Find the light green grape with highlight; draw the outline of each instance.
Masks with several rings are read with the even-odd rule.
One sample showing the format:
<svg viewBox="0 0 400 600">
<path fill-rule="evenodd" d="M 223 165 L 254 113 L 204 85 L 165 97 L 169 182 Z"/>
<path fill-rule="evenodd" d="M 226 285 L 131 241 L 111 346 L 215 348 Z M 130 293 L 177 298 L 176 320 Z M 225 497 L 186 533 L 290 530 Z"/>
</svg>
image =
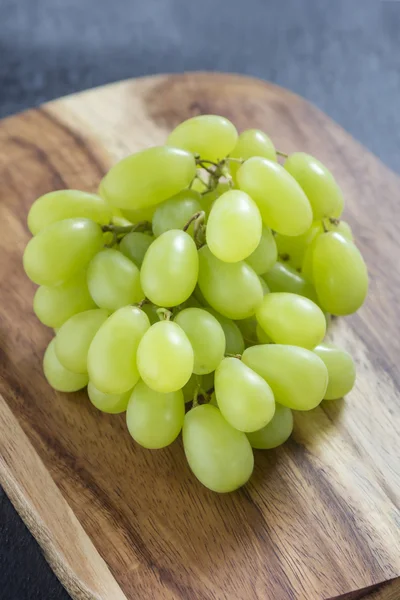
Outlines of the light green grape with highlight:
<svg viewBox="0 0 400 600">
<path fill-rule="evenodd" d="M 261 238 L 257 247 L 246 259 L 246 261 L 259 276 L 269 271 L 275 263 L 277 259 L 277 246 L 274 235 L 273 235 L 271 230 L 267 227 L 263 226 L 262 231 Z"/>
<path fill-rule="evenodd" d="M 361 254 L 355 245 L 339 233 L 329 232 L 319 236 L 316 241 L 312 256 L 312 272 L 313 280 L 320 306 L 326 311 L 334 315 L 347 315 L 356 312 L 362 305 L 366 297 L 368 289 L 368 275 L 366 266 Z"/>
<path fill-rule="evenodd" d="M 319 161 L 310 155 L 303 152 L 297 152 L 290 155 L 284 163 L 284 167 L 301 186 L 309 200 L 313 211 L 314 219 L 321 219 L 325 217 L 339 217 L 343 210 L 344 202 L 342 193 L 334 178 L 327 168 Z"/>
<path fill-rule="evenodd" d="M 266 158 L 272 161 L 277 161 L 277 156 L 275 147 L 272 141 L 263 131 L 256 129 L 249 129 L 244 131 L 239 135 L 236 146 L 229 157 L 246 160 L 256 156 Z M 231 161 L 229 166 L 233 179 L 236 180 L 236 174 L 240 164 L 234 161 Z"/>
<path fill-rule="evenodd" d="M 51 387 L 58 391 L 65 392 L 75 392 L 85 387 L 88 382 L 88 377 L 87 373 L 81 374 L 70 371 L 63 366 L 58 359 L 55 350 L 55 340 L 53 339 L 48 346 L 45 352 L 43 360 L 43 370 L 46 378 Z"/>
<path fill-rule="evenodd" d="M 181 149 L 168 146 L 158 146 L 150 148 L 129 156 L 116 163 L 108 172 L 102 180 L 102 189 L 108 202 L 113 206 L 123 209 L 136 210 L 149 207 L 158 204 L 187 187 L 195 176 L 196 170 L 195 160 L 192 154 Z M 129 213 L 125 213 L 126 218 L 133 220 Z"/>
<path fill-rule="evenodd" d="M 273 449 L 283 444 L 290 436 L 293 430 L 293 415 L 291 409 L 276 403 L 275 413 L 271 421 L 266 426 L 259 430 L 246 434 L 251 445 L 255 449 Z"/>
<path fill-rule="evenodd" d="M 274 344 L 252 346 L 246 349 L 242 356 L 242 361 L 267 381 L 273 391 L 276 402 L 295 410 L 310 410 L 316 407 L 324 398 L 328 383 L 328 371 L 323 361 L 311 350 L 295 346 Z"/>
<path fill-rule="evenodd" d="M 207 222 L 206 241 L 210 251 L 223 262 L 234 263 L 245 259 L 251 255 L 260 243 L 262 231 L 262 222 L 260 213 L 254 201 L 245 193 L 239 190 L 231 190 L 218 197 L 212 207 Z"/>
<path fill-rule="evenodd" d="M 131 389 L 139 379 L 139 373 L 137 367 L 137 351 L 140 341 L 150 326 L 149 319 L 143 311 L 136 307 L 128 306 L 119 309 L 110 316 L 99 329 L 93 339 L 88 352 L 88 371 L 90 380 L 97 389 L 106 394 L 121 394 Z"/>
<path fill-rule="evenodd" d="M 75 219 L 67 219 L 53 223 L 41 231 L 29 241 L 24 251 L 23 260 L 25 272 L 32 281 L 40 285 L 56 285 L 70 279 L 86 266 L 94 255 L 99 251 L 103 244 L 103 234 L 100 226 L 89 219 L 77 218 Z"/>
<path fill-rule="evenodd" d="M 263 295 L 263 290 L 257 275 L 249 265 L 243 261 L 235 263 L 225 263 L 214 256 L 206 245 L 199 250 L 199 268 L 198 283 L 201 292 L 209 305 L 222 315 L 235 320 L 242 319 L 253 315 L 256 309 L 261 302 Z"/>
<path fill-rule="evenodd" d="M 131 232 L 123 237 L 119 245 L 120 252 L 129 259 L 140 269 L 142 265 L 146 252 L 154 240 L 154 236 L 139 232 Z"/>
<path fill-rule="evenodd" d="M 312 222 L 312 210 L 307 197 L 300 186 L 282 166 L 275 162 L 259 157 L 254 157 L 247 160 L 239 169 L 237 173 L 237 180 L 239 188 L 249 194 L 256 203 L 260 211 L 264 224 L 279 233 L 291 236 L 301 235 L 308 230 Z"/>
<path fill-rule="evenodd" d="M 245 433 L 239 431 L 232 427 L 224 418 L 218 408 L 210 404 L 204 404 L 190 410 L 185 416 L 182 434 L 185 454 L 190 468 L 199 481 L 205 486 L 213 491 L 220 493 L 232 492 L 246 483 L 253 472 L 254 460 L 252 449 Z"/>
<path fill-rule="evenodd" d="M 227 119 L 221 116 L 213 115 L 200 115 L 189 119 L 181 123 L 172 131 L 167 140 L 167 144 L 174 147 L 181 148 L 194 154 L 199 154 L 201 158 L 213 161 L 217 161 L 226 157 L 234 148 L 237 142 L 238 134 L 234 125 Z"/>
<path fill-rule="evenodd" d="M 182 428 L 185 414 L 183 392 L 179 390 L 168 393 L 160 393 L 148 387 L 143 381 L 139 381 L 133 390 L 127 409 L 126 417 L 128 430 L 133 439 L 142 446 L 149 449 L 159 449 L 170 445 L 178 436 Z"/>
<path fill-rule="evenodd" d="M 201 197 L 199 193 L 192 190 L 187 189 L 180 192 L 176 195 L 160 204 L 157 208 L 153 217 L 152 226 L 153 232 L 156 237 L 169 230 L 176 229 L 182 229 L 193 215 L 202 210 L 201 201 Z M 188 230 L 189 234 L 193 232 L 193 224 L 191 224 Z"/>
<path fill-rule="evenodd" d="M 149 248 L 144 258 L 141 270 L 141 284 L 145 295 L 150 301 L 159 306 L 171 307 L 176 306 L 184 302 L 190 297 L 196 286 L 199 267 L 199 260 L 196 245 L 188 233 L 180 230 L 170 230 L 160 235 Z"/>
<path fill-rule="evenodd" d="M 111 414 L 119 414 L 126 411 L 132 391 L 131 389 L 121 394 L 106 394 L 97 389 L 92 382 L 89 381 L 87 390 L 90 401 L 100 411 Z"/>
<path fill-rule="evenodd" d="M 272 420 L 275 410 L 275 402 L 273 393 L 267 382 L 259 375 L 236 358 L 226 357 L 221 362 L 215 372 L 215 392 L 219 409 L 226 420 L 237 430 L 247 432 L 259 430 Z"/>
<path fill-rule="evenodd" d="M 65 189 L 48 193 L 38 198 L 32 205 L 29 211 L 27 220 L 29 229 L 33 235 L 35 235 L 52 223 L 71 218 L 86 218 L 102 225 L 109 223 L 112 217 L 112 212 L 106 201 L 98 195 L 76 190 Z"/>
<path fill-rule="evenodd" d="M 296 294 L 282 292 L 266 294 L 256 312 L 256 318 L 263 330 L 272 341 L 278 344 L 287 344 L 312 349 L 322 341 L 326 332 L 326 320 L 323 312 L 316 304 L 309 299 Z"/>
<path fill-rule="evenodd" d="M 75 314 L 97 307 L 89 292 L 86 279 L 86 271 L 82 270 L 75 276 L 64 283 L 54 286 L 40 286 L 36 291 L 33 302 L 33 308 L 37 317 L 43 324 L 53 328 L 59 328 L 66 321 Z"/>
<path fill-rule="evenodd" d="M 350 354 L 344 350 L 332 344 L 324 343 L 317 346 L 314 351 L 323 361 L 328 371 L 328 384 L 324 399 L 329 400 L 333 400 L 341 398 L 350 392 L 354 385 L 356 377 L 356 370 L 354 362 Z"/>
<path fill-rule="evenodd" d="M 88 267 L 87 274 L 88 287 L 92 297 L 99 307 L 114 311 L 123 306 L 137 303 L 144 299 L 144 294 L 141 286 L 140 277 L 140 271 L 136 265 L 119 251 L 112 249 L 104 249 L 93 258 Z"/>
<path fill-rule="evenodd" d="M 87 373 L 87 358 L 90 345 L 94 337 L 101 325 L 105 322 L 109 315 L 108 311 L 104 309 L 95 309 L 75 314 L 63 324 L 58 331 L 55 340 L 55 349 L 57 357 L 62 365 L 70 371 L 78 373 Z"/>
<path fill-rule="evenodd" d="M 151 326 L 142 338 L 137 351 L 137 365 L 141 378 L 150 388 L 158 392 L 167 393 L 179 390 L 187 383 L 193 371 L 194 363 L 194 352 L 189 340 L 182 328 L 174 322 L 165 320 Z"/>
<path fill-rule="evenodd" d="M 174 322 L 180 326 L 186 334 L 193 349 L 194 355 L 194 362 L 193 371 L 195 374 L 202 375 L 209 373 L 215 370 L 223 359 L 224 355 L 226 342 L 224 332 L 220 324 L 216 318 L 205 309 L 197 308 L 188 308 L 179 312 L 174 319 Z"/>
</svg>

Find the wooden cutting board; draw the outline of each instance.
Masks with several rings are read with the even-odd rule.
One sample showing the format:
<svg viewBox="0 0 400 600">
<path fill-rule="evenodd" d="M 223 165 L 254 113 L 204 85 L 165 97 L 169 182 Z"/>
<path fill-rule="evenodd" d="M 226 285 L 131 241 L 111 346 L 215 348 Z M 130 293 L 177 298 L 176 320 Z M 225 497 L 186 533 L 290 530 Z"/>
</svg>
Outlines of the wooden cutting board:
<svg viewBox="0 0 400 600">
<path fill-rule="evenodd" d="M 197 73 L 126 81 L 62 99 L 0 122 L 0 482 L 41 546 L 51 566 L 74 599 L 101 600 L 144 599 L 315 600 L 332 598 L 400 576 L 400 372 L 398 366 L 400 355 L 400 270 L 399 266 L 400 180 L 313 105 L 287 91 L 260 81 L 239 76 Z M 258 126 L 270 134 L 281 151 L 303 150 L 319 157 L 337 176 L 347 199 L 346 215 L 370 270 L 371 287 L 367 303 L 356 316 L 334 320 L 332 338 L 353 353 L 358 367 L 357 386 L 346 400 L 325 403 L 309 413 L 298 413 L 292 440 L 276 451 L 256 452 L 256 469 L 249 485 L 234 494 L 216 495 L 200 485 L 186 466 L 180 440 L 163 451 L 147 451 L 135 445 L 126 430 L 123 415 L 108 416 L 95 410 L 84 393 L 69 395 L 53 392 L 43 377 L 41 363 L 44 350 L 53 333 L 36 320 L 31 309 L 34 287 L 23 274 L 21 257 L 29 236 L 25 220 L 31 203 L 38 195 L 60 188 L 96 189 L 103 174 L 117 159 L 148 146 L 163 143 L 168 132 L 180 121 L 202 112 L 225 115 L 241 129 Z M 380 593 L 379 598 L 400 598 L 393 586 Z M 371 597 L 366 590 L 348 598 Z"/>
</svg>

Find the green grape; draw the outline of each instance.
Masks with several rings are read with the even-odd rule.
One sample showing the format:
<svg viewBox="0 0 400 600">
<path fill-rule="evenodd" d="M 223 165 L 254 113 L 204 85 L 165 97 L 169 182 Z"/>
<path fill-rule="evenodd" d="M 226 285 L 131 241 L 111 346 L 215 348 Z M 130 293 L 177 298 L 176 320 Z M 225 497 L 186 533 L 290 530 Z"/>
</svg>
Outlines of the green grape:
<svg viewBox="0 0 400 600">
<path fill-rule="evenodd" d="M 216 188 L 213 190 L 203 194 L 201 198 L 201 208 L 206 214 L 207 220 L 211 210 L 211 209 L 215 201 L 223 194 L 231 190 L 232 189 L 228 182 L 219 182 Z"/>
<path fill-rule="evenodd" d="M 89 290 L 94 300 L 99 307 L 108 309 L 113 311 L 123 306 L 131 304 L 137 303 L 144 299 L 144 294 L 141 286 L 140 277 L 140 272 L 136 265 L 119 251 L 112 249 L 104 249 L 93 258 L 88 267 L 87 274 L 87 278 Z"/>
<path fill-rule="evenodd" d="M 65 368 L 58 360 L 55 350 L 55 340 L 53 339 L 49 344 L 44 354 L 43 365 L 44 374 L 51 387 L 58 391 L 65 392 L 75 392 L 86 386 L 88 382 L 88 378 L 87 374 L 80 374 L 72 372 Z"/>
<path fill-rule="evenodd" d="M 339 348 L 332 344 L 323 343 L 317 346 L 314 351 L 323 361 L 328 371 L 328 384 L 324 399 L 328 400 L 332 400 L 340 398 L 350 392 L 354 385 L 356 377 L 356 371 L 354 362 L 350 354 L 344 350 Z"/>
<path fill-rule="evenodd" d="M 271 339 L 257 322 L 256 329 L 256 337 L 259 343 L 262 344 L 267 344 L 271 343 Z"/>
<path fill-rule="evenodd" d="M 167 393 L 179 390 L 187 383 L 193 371 L 194 361 L 194 353 L 189 340 L 184 331 L 176 323 L 165 320 L 151 326 L 140 342 L 137 354 L 137 365 L 141 378 L 150 388 L 158 392 Z"/>
<path fill-rule="evenodd" d="M 279 344 L 288 344 L 312 349 L 322 341 L 326 332 L 326 320 L 323 312 L 314 302 L 300 295 L 283 292 L 266 294 L 256 312 L 256 317 L 259 324 L 272 341 Z"/>
<path fill-rule="evenodd" d="M 247 160 L 238 170 L 237 179 L 240 189 L 248 193 L 258 205 L 264 224 L 276 231 L 285 235 L 294 236 L 300 235 L 310 228 L 312 221 L 312 210 L 309 202 L 301 187 L 282 166 L 275 162 L 259 157 L 254 157 Z"/>
<path fill-rule="evenodd" d="M 97 307 L 90 294 L 87 286 L 86 275 L 86 271 L 82 270 L 72 278 L 66 282 L 55 286 L 40 286 L 36 291 L 33 302 L 33 308 L 36 315 L 41 322 L 49 327 L 58 328 L 73 315 Z"/>
<path fill-rule="evenodd" d="M 182 308 L 204 308 L 193 294 L 183 303 Z"/>
<path fill-rule="evenodd" d="M 260 276 L 258 276 L 261 286 L 262 286 L 263 294 L 264 295 L 270 292 L 269 288 L 264 279 Z"/>
<path fill-rule="evenodd" d="M 223 194 L 214 202 L 207 221 L 206 240 L 210 251 L 221 260 L 228 263 L 235 263 L 249 257 L 255 250 L 260 243 L 262 230 L 262 220 L 256 204 L 247 194 L 238 190 L 232 190 Z"/>
<path fill-rule="evenodd" d="M 113 216 L 111 220 L 112 224 L 117 226 L 124 227 L 131 226 L 133 225 L 131 221 L 122 216 Z M 111 240 L 113 239 L 113 235 L 112 232 L 107 232 L 107 233 L 111 234 Z"/>
<path fill-rule="evenodd" d="M 201 308 L 187 308 L 178 313 L 173 321 L 180 326 L 187 336 L 194 352 L 194 360 L 193 373 L 200 375 L 209 373 L 215 370 L 224 357 L 225 348 L 226 342 L 224 332 L 220 324 L 216 318 L 206 310 Z"/>
<path fill-rule="evenodd" d="M 312 240 L 306 249 L 304 254 L 303 263 L 301 269 L 301 273 L 304 279 L 310 283 L 313 287 L 314 282 L 313 279 L 313 256 L 316 243 L 320 234 L 317 234 Z"/>
<path fill-rule="evenodd" d="M 149 303 L 145 303 L 141 308 L 146 314 L 148 317 L 151 324 L 157 323 L 160 319 L 158 314 L 157 312 L 158 308 L 156 305 Z"/>
<path fill-rule="evenodd" d="M 32 281 L 40 285 L 56 285 L 70 279 L 86 266 L 94 255 L 99 251 L 103 243 L 102 231 L 99 225 L 87 219 L 76 218 L 57 221 L 42 230 L 28 242 L 24 252 L 23 261 L 25 272 Z"/>
<path fill-rule="evenodd" d="M 230 121 L 223 117 L 215 115 L 201 115 L 189 119 L 179 124 L 170 134 L 167 141 L 168 145 L 183 149 L 194 154 L 199 154 L 201 158 L 216 161 L 225 158 L 233 149 L 237 143 L 238 135 L 236 128 Z"/>
<path fill-rule="evenodd" d="M 267 272 L 275 263 L 277 259 L 277 247 L 274 235 L 273 235 L 271 230 L 263 225 L 261 238 L 259 243 L 255 250 L 246 259 L 246 261 L 259 276 Z"/>
<path fill-rule="evenodd" d="M 295 346 L 272 344 L 252 346 L 246 349 L 242 356 L 242 361 L 267 381 L 273 391 L 276 402 L 295 410 L 310 410 L 316 407 L 322 400 L 326 392 L 328 381 L 328 373 L 324 362 L 313 352 L 307 349 Z"/>
<path fill-rule="evenodd" d="M 161 393 L 148 387 L 143 381 L 139 381 L 134 388 L 128 405 L 126 417 L 128 430 L 133 439 L 142 446 L 149 449 L 159 449 L 170 445 L 178 436 L 182 428 L 185 414 L 183 394 L 181 390 L 167 393 Z"/>
<path fill-rule="evenodd" d="M 52 223 L 71 218 L 84 217 L 102 225 L 110 222 L 112 215 L 111 210 L 106 201 L 98 195 L 75 190 L 59 190 L 48 193 L 38 198 L 32 205 L 28 214 L 28 226 L 32 234 L 35 235 Z"/>
<path fill-rule="evenodd" d="M 285 162 L 284 167 L 300 185 L 308 198 L 312 208 L 315 219 L 321 219 L 325 217 L 338 217 L 342 213 L 344 202 L 342 193 L 334 178 L 327 168 L 319 161 L 313 157 L 303 152 L 297 152 L 290 155 Z"/>
<path fill-rule="evenodd" d="M 232 319 L 243 319 L 254 314 L 257 307 L 261 302 L 263 295 L 262 287 L 256 274 L 246 262 L 242 261 L 235 263 L 225 263 L 214 256 L 206 245 L 199 250 L 199 266 L 198 283 L 202 293 L 209 304 L 222 315 Z"/>
<path fill-rule="evenodd" d="M 185 454 L 190 468 L 199 481 L 205 486 L 213 491 L 221 493 L 232 492 L 247 482 L 252 473 L 254 465 L 254 459 L 252 450 L 245 433 L 236 430 L 226 421 L 217 407 L 209 404 L 204 404 L 190 410 L 185 416 L 182 434 Z"/>
<path fill-rule="evenodd" d="M 313 222 L 312 226 L 303 234 L 299 236 L 285 236 L 278 233 L 275 237 L 276 244 L 278 250 L 279 256 L 285 263 L 289 263 L 291 267 L 297 270 L 302 268 L 305 254 L 309 245 L 318 234 L 323 232 L 322 222 Z"/>
<path fill-rule="evenodd" d="M 140 232 L 131 232 L 124 236 L 119 245 L 119 250 L 139 268 L 141 267 L 147 250 L 154 240 L 153 236 Z"/>
<path fill-rule="evenodd" d="M 290 265 L 277 261 L 273 267 L 265 274 L 262 277 L 266 282 L 271 292 L 287 292 L 301 295 L 315 301 L 317 300 L 316 294 L 312 284 L 305 280 L 303 276 L 294 270 Z"/>
<path fill-rule="evenodd" d="M 215 371 L 210 373 L 206 374 L 201 377 L 201 386 L 203 390 L 207 392 L 214 388 L 214 381 Z"/>
<path fill-rule="evenodd" d="M 243 131 L 239 136 L 237 143 L 230 155 L 231 157 L 245 160 L 256 156 L 266 158 L 272 161 L 277 161 L 276 151 L 272 141 L 263 131 L 256 129 L 251 129 Z M 240 164 L 233 161 L 231 161 L 229 166 L 233 179 L 236 180 L 236 174 Z"/>
<path fill-rule="evenodd" d="M 143 221 L 147 221 L 151 222 L 157 208 L 157 205 L 150 205 L 152 206 L 147 206 L 137 209 L 125 209 L 121 211 L 122 216 L 129 220 L 129 222 L 136 224 Z"/>
<path fill-rule="evenodd" d="M 202 210 L 201 203 L 201 197 L 199 193 L 192 190 L 186 189 L 159 205 L 155 212 L 152 223 L 153 232 L 156 237 L 169 230 L 176 229 L 182 229 L 192 216 L 196 213 Z M 190 234 L 193 230 L 193 224 L 188 229 Z"/>
<path fill-rule="evenodd" d="M 291 409 L 276 403 L 275 413 L 271 421 L 264 427 L 258 431 L 252 432 L 247 434 L 248 439 L 252 447 L 256 449 L 270 449 L 275 448 L 287 441 L 293 430 L 293 415 Z"/>
<path fill-rule="evenodd" d="M 201 383 L 202 377 L 193 373 L 186 384 L 182 387 L 182 391 L 185 403 L 191 402 L 193 400 L 195 393 L 199 391 Z"/>
<path fill-rule="evenodd" d="M 110 204 L 123 209 L 136 210 L 156 205 L 177 193 L 188 186 L 196 174 L 196 165 L 193 155 L 181 149 L 164 146 L 150 148 L 124 158 L 112 167 L 102 180 L 102 188 L 107 199 Z M 132 215 L 125 212 L 124 216 L 130 220 Z"/>
<path fill-rule="evenodd" d="M 360 252 L 355 245 L 340 234 L 333 232 L 329 232 L 319 236 L 316 241 L 312 259 L 312 271 L 314 283 L 320 306 L 326 311 L 334 315 L 347 315 L 353 313 L 361 307 L 366 297 L 368 289 L 368 275 L 366 266 Z"/>
<path fill-rule="evenodd" d="M 349 224 L 345 221 L 337 219 L 325 219 L 323 222 L 324 226 L 327 231 L 334 231 L 342 235 L 347 239 L 352 242 L 354 241 L 353 233 Z M 323 230 L 321 226 L 321 232 Z"/>
<path fill-rule="evenodd" d="M 105 394 L 99 390 L 89 381 L 87 390 L 90 401 L 100 411 L 111 414 L 118 414 L 126 411 L 132 391 L 131 389 L 121 394 Z"/>
<path fill-rule="evenodd" d="M 79 313 L 73 316 L 64 323 L 58 331 L 55 340 L 55 351 L 58 359 L 65 368 L 73 372 L 80 373 L 87 373 L 87 358 L 90 345 L 96 333 L 102 324 L 105 322 L 109 315 L 108 311 L 103 309 L 95 309 Z"/>
<path fill-rule="evenodd" d="M 257 343 L 257 337 L 256 333 L 257 321 L 255 315 L 253 315 L 245 319 L 239 320 L 236 323 L 241 332 L 246 345 L 252 345 Z"/>
<path fill-rule="evenodd" d="M 270 422 L 275 412 L 275 404 L 273 392 L 267 382 L 260 376 L 236 358 L 226 357 L 221 362 L 215 372 L 215 393 L 220 411 L 225 419 L 237 430 L 247 432 L 259 430 Z"/>
<path fill-rule="evenodd" d="M 89 348 L 87 365 L 90 379 L 97 389 L 106 394 L 121 394 L 131 389 L 139 379 L 136 359 L 139 343 L 143 336 L 150 326 L 149 319 L 143 311 L 136 307 L 127 306 L 119 309 L 108 318 L 96 333 Z"/>
<path fill-rule="evenodd" d="M 200 305 L 200 307 L 205 307 L 209 308 L 210 306 L 208 302 L 206 300 L 200 289 L 199 285 L 197 284 L 193 293 L 193 297 Z"/>
<path fill-rule="evenodd" d="M 202 174 L 201 177 L 195 177 L 195 178 L 192 183 L 190 189 L 201 194 L 206 193 L 208 189 L 208 175 Z"/>
<path fill-rule="evenodd" d="M 199 263 L 196 246 L 189 234 L 180 230 L 170 230 L 159 236 L 148 249 L 141 268 L 141 284 L 146 297 L 156 305 L 172 307 L 181 304 L 190 297 L 196 285 L 198 275 Z"/>
<path fill-rule="evenodd" d="M 207 311 L 211 313 L 218 321 L 223 329 L 225 337 L 225 354 L 242 354 L 245 346 L 242 333 L 237 324 L 229 318 L 225 317 L 212 309 L 213 308 L 207 308 Z"/>
</svg>

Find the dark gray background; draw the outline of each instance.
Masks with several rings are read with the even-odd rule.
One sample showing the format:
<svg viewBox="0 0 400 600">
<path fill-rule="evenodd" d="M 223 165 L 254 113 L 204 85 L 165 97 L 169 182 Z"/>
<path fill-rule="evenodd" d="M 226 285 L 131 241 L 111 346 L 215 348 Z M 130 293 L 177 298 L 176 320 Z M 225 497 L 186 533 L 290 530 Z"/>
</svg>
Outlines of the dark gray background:
<svg viewBox="0 0 400 600">
<path fill-rule="evenodd" d="M 202 69 L 246 73 L 286 86 L 314 102 L 394 169 L 400 172 L 400 2 L 393 0 L 229 0 L 224 2 L 216 0 L 67 0 L 0 0 L 0 116 L 5 116 L 65 94 L 125 78 L 155 73 Z M 4 494 L 0 494 L 0 597 L 4 600 L 57 600 L 68 597 L 51 573 L 35 543 L 15 514 Z"/>
</svg>

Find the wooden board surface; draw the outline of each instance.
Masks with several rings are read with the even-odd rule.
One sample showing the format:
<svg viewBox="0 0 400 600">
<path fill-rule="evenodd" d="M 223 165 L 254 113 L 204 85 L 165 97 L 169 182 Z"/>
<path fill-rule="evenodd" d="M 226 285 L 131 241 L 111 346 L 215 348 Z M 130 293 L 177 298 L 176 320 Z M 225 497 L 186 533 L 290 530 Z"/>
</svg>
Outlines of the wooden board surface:
<svg viewBox="0 0 400 600">
<path fill-rule="evenodd" d="M 400 354 L 399 179 L 341 129 L 310 104 L 287 91 L 253 79 L 220 74 L 188 74 L 127 81 L 65 98 L 0 122 L 0 482 L 38 540 L 54 570 L 74 599 L 102 600 L 143 599 L 315 600 L 332 598 L 400 576 L 400 372 L 397 364 Z M 25 219 L 33 199 L 46 192 L 63 187 L 95 190 L 103 173 L 116 160 L 143 147 L 163 143 L 168 132 L 181 120 L 200 113 L 224 114 L 240 128 L 259 127 L 268 132 L 282 151 L 304 150 L 318 156 L 335 173 L 347 197 L 346 217 L 353 228 L 370 270 L 371 286 L 368 302 L 355 317 L 335 320 L 332 336 L 355 356 L 358 369 L 357 388 L 344 400 L 324 404 L 309 413 L 297 413 L 294 435 L 284 447 L 270 452 L 256 452 L 256 469 L 250 483 L 235 494 L 219 495 L 209 492 L 196 481 L 186 466 L 180 441 L 163 451 L 149 452 L 135 445 L 126 430 L 123 417 L 98 413 L 82 393 L 69 395 L 53 392 L 45 382 L 41 368 L 42 354 L 53 333 L 34 318 L 32 307 L 34 287 L 23 274 L 21 256 L 29 237 Z"/>
</svg>

